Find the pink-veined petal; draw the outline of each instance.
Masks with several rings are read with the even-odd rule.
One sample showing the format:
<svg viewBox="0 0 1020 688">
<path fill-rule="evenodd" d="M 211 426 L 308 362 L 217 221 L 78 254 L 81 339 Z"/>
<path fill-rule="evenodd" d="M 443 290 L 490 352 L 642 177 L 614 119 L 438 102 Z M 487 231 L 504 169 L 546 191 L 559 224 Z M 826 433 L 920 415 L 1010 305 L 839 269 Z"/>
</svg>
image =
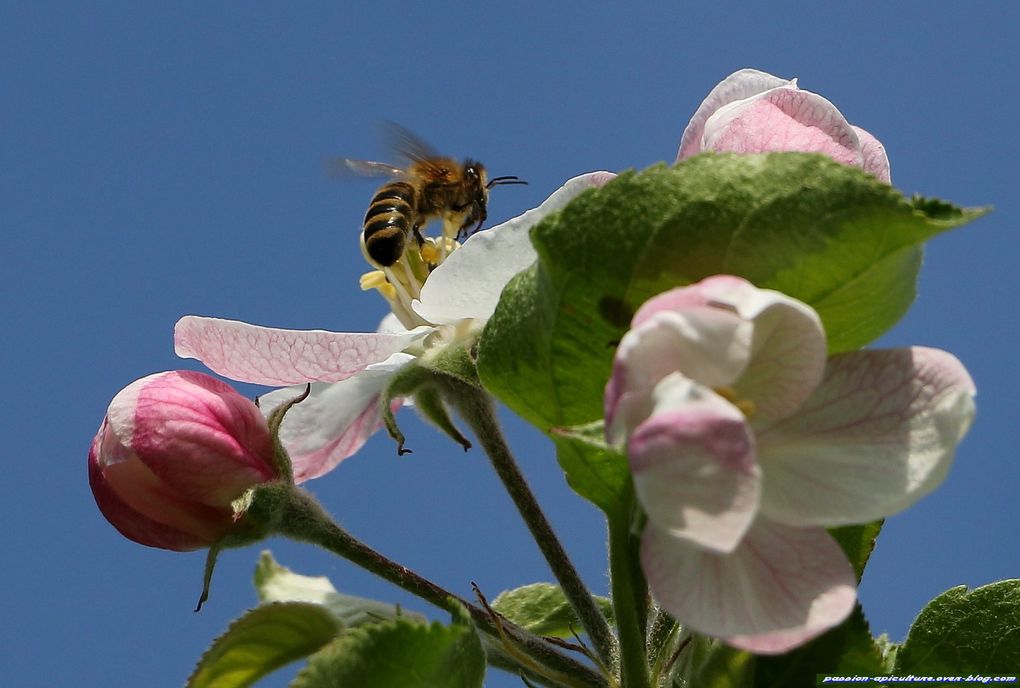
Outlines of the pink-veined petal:
<svg viewBox="0 0 1020 688">
<path fill-rule="evenodd" d="M 340 382 L 330 384 L 312 383 L 309 397 L 290 408 L 280 428 L 280 439 L 291 458 L 295 479 L 298 483 L 318 477 L 330 471 L 341 461 L 356 452 L 372 434 L 381 427 L 380 395 L 396 371 L 414 359 L 412 355 L 397 353 L 388 359 Z M 303 393 L 304 386 L 276 390 L 260 397 L 260 407 L 267 417 L 278 405 Z"/>
<path fill-rule="evenodd" d="M 885 517 L 908 506 L 939 485 L 949 470 L 956 446 L 970 427 L 975 413 L 973 381 L 960 362 L 948 352 L 920 347 L 906 349 L 857 351 L 831 357 L 822 384 L 795 415 L 766 427 L 756 428 L 760 459 L 765 478 L 762 511 L 773 519 L 791 524 L 832 526 L 865 522 Z"/>
<path fill-rule="evenodd" d="M 734 314 L 721 309 L 701 306 L 691 306 L 680 310 L 659 309 L 625 334 L 618 348 L 611 379 L 607 386 L 605 401 L 607 437 L 611 444 L 618 444 L 634 426 L 649 415 L 652 389 L 666 376 L 677 371 L 707 387 L 718 387 L 731 384 L 741 375 L 747 363 L 752 334 L 752 324 Z M 661 296 L 670 297 L 671 291 Z"/>
<path fill-rule="evenodd" d="M 347 379 L 371 364 L 385 361 L 391 354 L 401 351 L 428 334 L 433 328 L 421 327 L 399 333 L 337 333 L 320 330 L 291 330 L 263 327 L 232 320 L 185 315 L 175 326 L 175 350 L 178 356 L 197 359 L 216 373 L 234 380 L 271 386 L 279 386 L 313 382 L 336 382 Z"/>
<path fill-rule="evenodd" d="M 860 143 L 856 133 L 836 107 L 828 100 L 817 94 L 791 87 L 779 87 L 746 100 L 729 104 L 716 111 L 705 123 L 703 142 L 705 149 L 718 152 L 757 153 L 783 151 L 820 152 L 841 163 L 861 167 L 863 160 Z"/>
<path fill-rule="evenodd" d="M 891 175 L 890 164 L 884 147 L 875 137 L 865 130 L 856 126 L 852 126 L 860 141 L 863 160 L 863 169 L 872 174 L 885 183 L 891 183 Z"/>
<path fill-rule="evenodd" d="M 724 554 L 709 552 L 673 537 L 649 523 L 644 530 L 641 545 L 641 561 L 653 595 L 681 624 L 697 632 L 722 638 L 729 644 L 761 654 L 781 653 L 800 645 L 843 621 L 853 608 L 856 597 L 854 572 L 839 546 L 823 528 L 793 528 L 758 518 L 734 551 Z"/>
<path fill-rule="evenodd" d="M 588 189 L 602 186 L 616 175 L 609 172 L 602 171 L 584 174 L 570 179 L 548 197 L 541 205 L 490 229 L 473 235 L 430 274 L 421 292 L 420 299 L 412 303 L 413 310 L 427 321 L 437 324 L 450 324 L 466 318 L 486 320 L 492 315 L 503 289 L 512 277 L 532 264 L 537 256 L 528 236 L 530 228 L 549 215 L 561 209 L 569 202 Z"/>
<path fill-rule="evenodd" d="M 742 69 L 730 75 L 716 86 L 712 90 L 701 104 L 685 129 L 678 152 L 677 161 L 683 160 L 703 151 L 702 140 L 706 121 L 720 108 L 730 103 L 742 100 L 781 86 L 796 88 L 796 80 L 787 80 L 753 69 Z"/>
<path fill-rule="evenodd" d="M 707 389 L 676 373 L 663 380 L 656 389 L 655 408 L 650 418 L 639 426 L 631 437 L 627 451 L 637 495 L 650 521 L 674 537 L 688 540 L 712 551 L 727 552 L 735 547 L 755 517 L 760 493 L 760 472 L 756 462 L 753 437 L 743 415 L 731 404 Z"/>
</svg>

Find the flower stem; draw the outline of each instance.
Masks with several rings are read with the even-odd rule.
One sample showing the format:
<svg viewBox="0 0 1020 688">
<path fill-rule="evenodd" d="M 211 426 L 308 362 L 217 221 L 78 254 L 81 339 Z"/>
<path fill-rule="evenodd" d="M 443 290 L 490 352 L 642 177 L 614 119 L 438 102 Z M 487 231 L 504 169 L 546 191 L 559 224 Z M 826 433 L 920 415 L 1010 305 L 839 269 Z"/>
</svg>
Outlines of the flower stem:
<svg viewBox="0 0 1020 688">
<path fill-rule="evenodd" d="M 638 552 L 638 539 L 631 534 L 631 519 L 632 505 L 628 503 L 609 516 L 609 539 L 611 586 L 614 609 L 620 642 L 622 687 L 627 688 L 644 688 L 649 685 L 648 669 L 645 648 L 648 601 L 647 585 L 640 567 Z"/>
<path fill-rule="evenodd" d="M 446 398 L 457 409 L 474 432 L 498 475 L 530 531 L 594 647 L 599 658 L 604 666 L 611 667 L 615 664 L 616 641 L 608 624 L 549 523 L 512 455 L 499 426 L 491 399 L 483 390 L 468 384 L 450 381 Z"/>
<path fill-rule="evenodd" d="M 521 652 L 534 660 L 539 666 L 539 677 L 549 677 L 554 685 L 606 688 L 608 683 L 605 677 L 592 669 L 558 652 L 544 640 L 516 625 L 504 620 L 450 592 L 413 571 L 391 560 L 364 544 L 337 525 L 312 496 L 303 490 L 287 485 L 280 485 L 283 494 L 267 495 L 267 501 L 274 504 L 274 532 L 293 539 L 317 545 L 342 557 L 414 595 L 453 614 L 460 606 L 467 609 L 477 627 L 493 638 L 500 639 L 505 636 Z"/>
</svg>

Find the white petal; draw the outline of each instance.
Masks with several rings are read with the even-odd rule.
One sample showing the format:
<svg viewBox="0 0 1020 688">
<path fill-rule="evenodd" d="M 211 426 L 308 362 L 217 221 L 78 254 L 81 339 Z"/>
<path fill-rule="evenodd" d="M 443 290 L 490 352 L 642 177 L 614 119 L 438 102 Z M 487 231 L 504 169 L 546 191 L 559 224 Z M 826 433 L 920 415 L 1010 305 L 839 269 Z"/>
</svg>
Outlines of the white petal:
<svg viewBox="0 0 1020 688">
<path fill-rule="evenodd" d="M 677 157 L 677 162 L 702 152 L 702 138 L 706 122 L 718 109 L 732 102 L 742 100 L 780 86 L 796 87 L 796 80 L 787 80 L 753 69 L 743 69 L 730 75 L 715 87 L 700 105 L 684 131 Z"/>
<path fill-rule="evenodd" d="M 434 328 L 422 327 L 397 333 L 337 333 L 320 330 L 291 330 L 262 327 L 232 320 L 185 315 L 175 326 L 175 350 L 178 356 L 197 359 L 215 372 L 234 380 L 272 386 L 288 385 L 309 382 L 337 382 L 348 378 L 371 364 L 381 362 L 432 332 Z"/>
<path fill-rule="evenodd" d="M 280 429 L 280 438 L 293 463 L 295 479 L 299 483 L 322 475 L 330 471 L 343 459 L 355 453 L 370 436 L 381 427 L 380 395 L 396 370 L 415 358 L 407 354 L 393 354 L 385 363 L 379 363 L 340 382 L 330 384 L 312 383 L 310 396 L 289 410 Z M 304 393 L 304 385 L 274 391 L 260 397 L 260 406 L 266 417 L 280 404 Z"/>
<path fill-rule="evenodd" d="M 731 384 L 741 375 L 748 360 L 752 334 L 751 323 L 723 309 L 692 305 L 681 310 L 663 309 L 643 318 L 641 324 L 626 333 L 618 348 L 612 377 L 606 390 L 606 422 L 609 441 L 616 444 L 651 412 L 650 395 L 655 386 L 670 373 L 679 372 L 705 386 L 713 388 Z"/>
<path fill-rule="evenodd" d="M 476 233 L 429 275 L 419 298 L 411 304 L 414 311 L 428 322 L 439 324 L 451 324 L 466 318 L 486 320 L 492 315 L 504 287 L 513 276 L 530 266 L 537 256 L 529 238 L 529 229 L 547 216 L 559 210 L 585 190 L 603 185 L 615 175 L 608 172 L 593 172 L 570 179 L 539 206 L 488 230 Z"/>
<path fill-rule="evenodd" d="M 407 332 L 407 328 L 402 324 L 397 316 L 391 312 L 386 315 L 380 322 L 376 330 L 377 333 L 390 334 L 400 334 Z"/>
<path fill-rule="evenodd" d="M 613 365 L 613 374 L 606 387 L 606 430 L 609 443 L 618 444 L 652 413 L 652 390 L 667 375 L 679 372 L 709 388 L 730 384 L 745 370 L 751 345 L 752 329 L 751 323 L 723 310 L 696 306 L 679 311 L 659 310 L 622 336 Z"/>
<path fill-rule="evenodd" d="M 755 419 L 781 418 L 795 410 L 813 391 L 824 373 L 827 351 L 825 333 L 817 313 L 805 304 L 777 291 L 757 288 L 745 279 L 719 274 L 687 287 L 655 297 L 639 310 L 635 317 L 635 323 L 647 317 L 649 307 L 661 300 L 663 307 L 700 303 L 734 312 L 742 318 L 753 323 L 753 334 L 748 362 L 735 387 L 739 397 L 755 402 Z"/>
<path fill-rule="evenodd" d="M 803 303 L 773 290 L 756 290 L 754 313 L 744 304 L 739 307 L 753 319 L 754 330 L 749 363 L 735 386 L 738 397 L 755 402 L 755 419 L 780 418 L 789 415 L 803 403 L 816 388 L 824 373 L 827 357 L 827 342 L 820 319 L 815 311 Z"/>
<path fill-rule="evenodd" d="M 841 622 L 852 611 L 856 597 L 854 572 L 839 546 L 823 528 L 794 528 L 758 519 L 735 550 L 727 554 L 712 553 L 688 544 L 649 524 L 644 531 L 641 544 L 641 561 L 653 595 L 681 624 L 699 633 L 720 637 L 730 644 L 756 652 L 768 654 L 784 652 L 807 641 Z"/>
<path fill-rule="evenodd" d="M 974 384 L 956 357 L 937 349 L 919 348 L 852 352 L 831 358 L 824 378 L 816 392 L 794 416 L 757 430 L 760 462 L 766 478 L 762 509 L 771 518 L 790 524 L 835 526 L 876 520 L 898 512 L 935 488 L 948 472 L 957 445 L 969 428 L 974 416 Z"/>
<path fill-rule="evenodd" d="M 674 537 L 688 540 L 713 551 L 728 552 L 736 546 L 755 517 L 760 493 L 760 472 L 756 463 L 753 438 L 742 414 L 731 404 L 709 390 L 673 373 L 656 388 L 654 410 L 650 418 L 639 426 L 630 439 L 627 452 L 637 495 L 651 522 Z"/>
</svg>

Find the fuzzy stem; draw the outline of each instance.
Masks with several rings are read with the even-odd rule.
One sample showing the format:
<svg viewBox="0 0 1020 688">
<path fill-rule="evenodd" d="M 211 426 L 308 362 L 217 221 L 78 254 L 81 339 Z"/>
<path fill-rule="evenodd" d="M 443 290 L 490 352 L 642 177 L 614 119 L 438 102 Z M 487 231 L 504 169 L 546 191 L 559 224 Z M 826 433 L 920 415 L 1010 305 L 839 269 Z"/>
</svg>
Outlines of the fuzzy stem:
<svg viewBox="0 0 1020 688">
<path fill-rule="evenodd" d="M 303 490 L 287 486 L 283 498 L 276 501 L 274 533 L 317 545 L 342 557 L 420 598 L 453 614 L 461 606 L 467 609 L 477 627 L 494 638 L 500 638 L 500 628 L 521 651 L 548 669 L 554 677 L 567 677 L 557 681 L 560 685 L 605 688 L 609 685 L 606 678 L 590 668 L 558 652 L 542 639 L 501 618 L 498 624 L 490 613 L 452 593 L 367 546 L 336 524 L 312 496 Z"/>
<path fill-rule="evenodd" d="M 666 610 L 660 607 L 656 607 L 653 619 L 649 624 L 646 645 L 646 650 L 652 669 L 652 678 L 656 680 L 662 672 L 662 668 L 667 659 L 668 652 L 679 629 L 679 624 Z"/>
<path fill-rule="evenodd" d="M 639 564 L 637 539 L 631 534 L 631 505 L 625 505 L 614 514 L 610 515 L 609 526 L 610 571 L 613 603 L 620 641 L 622 687 L 627 688 L 646 688 L 649 684 L 648 668 L 645 650 L 645 639 L 648 603 L 647 586 Z"/>
<path fill-rule="evenodd" d="M 450 381 L 447 400 L 457 408 L 464 419 L 474 432 L 498 475 L 530 531 L 594 647 L 599 658 L 604 666 L 611 667 L 615 665 L 616 641 L 608 624 L 553 530 L 519 468 L 502 434 L 491 399 L 484 391 L 474 386 Z"/>
</svg>

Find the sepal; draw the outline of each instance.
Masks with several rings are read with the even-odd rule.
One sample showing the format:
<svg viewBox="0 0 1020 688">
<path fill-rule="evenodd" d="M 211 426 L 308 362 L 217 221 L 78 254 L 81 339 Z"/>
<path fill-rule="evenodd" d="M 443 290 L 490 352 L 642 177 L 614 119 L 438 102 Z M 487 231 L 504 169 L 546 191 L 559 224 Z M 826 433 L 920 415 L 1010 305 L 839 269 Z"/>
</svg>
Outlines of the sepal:
<svg viewBox="0 0 1020 688">
<path fill-rule="evenodd" d="M 467 451 L 473 445 L 456 427 L 449 412 L 450 399 L 465 385 L 480 387 L 473 357 L 467 347 L 461 344 L 452 344 L 404 366 L 392 378 L 380 399 L 383 423 L 392 438 L 398 443 L 398 456 L 412 452 L 405 447 L 406 438 L 397 424 L 394 411 L 405 398 L 411 398 L 421 415 Z"/>
<path fill-rule="evenodd" d="M 267 422 L 272 436 L 274 451 L 274 465 L 281 479 L 290 484 L 294 484 L 294 476 L 292 462 L 280 438 L 280 428 L 287 413 L 293 406 L 307 399 L 311 391 L 311 385 L 307 384 L 303 393 L 279 405 L 268 415 Z"/>
</svg>

